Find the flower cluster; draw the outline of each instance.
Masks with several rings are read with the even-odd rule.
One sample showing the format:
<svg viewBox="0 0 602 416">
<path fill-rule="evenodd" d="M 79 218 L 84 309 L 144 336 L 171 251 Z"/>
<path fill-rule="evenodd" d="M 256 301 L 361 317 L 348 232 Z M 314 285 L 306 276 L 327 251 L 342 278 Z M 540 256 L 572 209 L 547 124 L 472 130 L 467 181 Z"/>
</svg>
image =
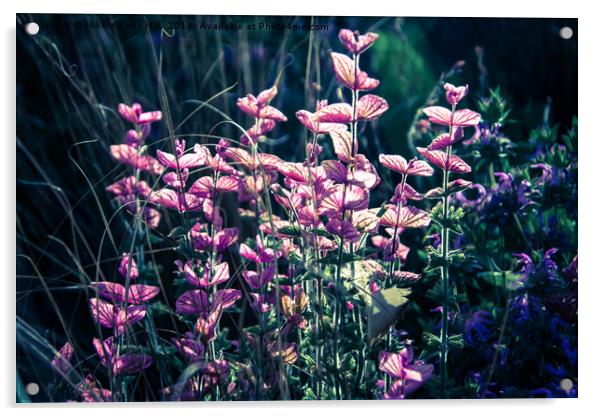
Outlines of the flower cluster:
<svg viewBox="0 0 602 416">
<path fill-rule="evenodd" d="M 130 400 L 138 395 L 136 379 L 159 370 L 159 388 L 151 392 L 164 400 L 227 400 L 496 397 L 519 391 L 524 395 L 576 395 L 576 385 L 558 387 L 576 371 L 576 315 L 577 269 L 576 244 L 569 235 L 575 226 L 573 206 L 560 206 L 554 194 L 571 190 L 577 173 L 569 138 L 548 153 L 532 145 L 533 160 L 523 162 L 524 169 L 510 168 L 514 147 L 501 131 L 509 111 L 497 90 L 478 102 L 479 113 L 464 107 L 470 87 L 443 82 L 439 90 L 448 106 L 428 105 L 415 117 L 423 147 L 415 147 L 417 158 L 381 152 L 373 159 L 364 139 L 372 130 L 363 127 L 386 117 L 390 104 L 379 94 L 380 81 L 367 72 L 370 63 L 367 51 L 378 41 L 379 35 L 342 29 L 338 35 L 344 53 L 333 51 L 328 56 L 333 82 L 338 84 L 338 103 L 321 99 L 294 114 L 299 123 L 284 126 L 301 130 L 303 156 L 268 154 L 269 134 L 288 117 L 272 103 L 282 95 L 275 86 L 236 99 L 241 115 L 253 119 L 238 138 L 182 133 L 148 145 L 152 123 L 162 120 L 161 111 L 143 112 L 139 104 L 119 104 L 118 113 L 132 125 L 122 144 L 110 146 L 111 157 L 126 166 L 128 174 L 106 188 L 131 221 L 125 224 L 127 237 L 117 244 L 119 282 L 103 278 L 89 283 L 89 308 L 98 333 L 91 343 L 104 376 L 84 373 L 72 386 L 83 401 Z M 52 358 L 52 368 L 67 381 L 76 373 L 72 364 L 77 352 L 69 341 Z M 546 374 L 547 385 L 530 384 L 513 374 L 521 359 Z M 393 191 L 383 199 L 381 173 Z M 533 347 L 543 349 L 547 360 L 538 363 Z M 552 341 L 549 349 L 537 335 Z"/>
<path fill-rule="evenodd" d="M 156 159 L 146 154 L 144 143 L 151 131 L 151 123 L 161 120 L 163 114 L 159 111 L 143 112 L 140 103 L 135 103 L 131 106 L 122 103 L 118 107 L 118 112 L 125 120 L 131 122 L 135 128 L 128 130 L 125 136 L 123 144 L 111 145 L 110 150 L 111 157 L 117 161 L 131 167 L 134 171 L 133 175 L 124 177 L 106 188 L 107 192 L 113 194 L 119 205 L 130 212 L 143 218 L 148 225 L 154 228 L 158 226 L 161 217 L 159 212 L 145 203 L 151 194 L 151 189 L 147 181 L 140 179 L 140 175 L 144 172 L 154 175 L 162 174 L 163 168 Z"/>
</svg>

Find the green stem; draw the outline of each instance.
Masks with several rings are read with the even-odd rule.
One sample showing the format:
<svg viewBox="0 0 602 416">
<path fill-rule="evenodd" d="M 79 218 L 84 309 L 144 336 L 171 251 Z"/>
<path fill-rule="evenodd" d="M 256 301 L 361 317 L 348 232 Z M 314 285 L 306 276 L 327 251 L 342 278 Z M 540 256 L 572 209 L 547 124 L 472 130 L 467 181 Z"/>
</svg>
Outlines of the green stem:
<svg viewBox="0 0 602 416">
<path fill-rule="evenodd" d="M 441 268 L 441 277 L 443 286 L 442 303 L 442 315 L 440 339 L 440 380 L 441 398 L 445 397 L 447 378 L 448 333 L 448 317 L 449 307 L 448 303 L 449 291 L 449 266 L 448 262 L 449 252 L 449 229 L 447 224 L 449 217 L 449 204 L 448 185 L 450 172 L 445 165 L 443 172 L 443 226 L 441 230 L 441 252 L 444 264 Z M 446 164 L 452 153 L 451 145 L 446 148 Z M 450 124 L 449 133 L 450 137 L 453 137 L 453 126 Z M 456 106 L 452 106 L 452 121 Z"/>
<path fill-rule="evenodd" d="M 333 368 L 338 369 L 340 366 L 340 359 L 338 347 L 338 340 L 341 310 L 339 292 L 339 288 L 341 280 L 342 261 L 344 242 L 342 238 L 339 247 L 336 277 L 335 284 L 335 308 L 333 320 L 333 350 L 335 363 Z M 334 380 L 335 382 L 335 392 L 337 401 L 341 399 L 340 383 L 338 374 L 335 374 Z"/>
</svg>

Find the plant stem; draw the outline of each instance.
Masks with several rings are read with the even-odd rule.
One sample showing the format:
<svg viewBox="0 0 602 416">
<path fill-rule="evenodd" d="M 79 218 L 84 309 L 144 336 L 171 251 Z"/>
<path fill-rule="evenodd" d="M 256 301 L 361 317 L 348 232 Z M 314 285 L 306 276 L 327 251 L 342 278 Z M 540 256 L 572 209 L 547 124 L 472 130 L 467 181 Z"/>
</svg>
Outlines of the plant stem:
<svg viewBox="0 0 602 416">
<path fill-rule="evenodd" d="M 443 170 L 443 225 L 441 231 L 441 253 L 443 261 L 443 265 L 441 268 L 441 277 L 443 286 L 442 313 L 440 340 L 440 390 L 441 398 L 445 397 L 445 393 L 447 380 L 448 331 L 448 312 L 449 307 L 448 303 L 449 289 L 449 266 L 448 262 L 449 252 L 449 230 L 448 226 L 449 212 L 449 204 L 448 185 L 450 172 L 447 166 L 448 161 L 451 156 L 452 151 L 451 145 L 446 148 L 446 164 Z M 450 123 L 449 134 L 453 138 L 453 125 Z M 455 111 L 455 104 L 452 108 L 452 114 L 451 118 L 453 121 L 453 115 Z"/>
<path fill-rule="evenodd" d="M 343 239 L 341 238 L 339 248 L 335 286 L 335 308 L 333 320 L 333 350 L 335 363 L 334 364 L 334 369 L 339 369 L 340 365 L 340 360 L 338 348 L 338 342 L 341 308 L 339 294 L 339 288 L 341 281 L 342 260 L 344 243 Z M 336 399 L 340 401 L 341 397 L 340 386 L 338 374 L 335 374 L 334 380 L 335 382 L 335 389 Z"/>
</svg>

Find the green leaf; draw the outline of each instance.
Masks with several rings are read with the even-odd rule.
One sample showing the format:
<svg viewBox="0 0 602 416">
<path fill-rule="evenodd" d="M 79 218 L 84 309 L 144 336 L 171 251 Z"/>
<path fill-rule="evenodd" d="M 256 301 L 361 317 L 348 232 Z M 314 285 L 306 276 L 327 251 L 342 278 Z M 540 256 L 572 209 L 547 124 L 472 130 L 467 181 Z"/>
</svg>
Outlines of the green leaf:
<svg viewBox="0 0 602 416">
<path fill-rule="evenodd" d="M 158 315 L 167 314 L 171 313 L 173 311 L 168 306 L 160 302 L 153 302 L 155 303 L 151 303 L 148 307 L 152 309 L 153 313 Z"/>
<path fill-rule="evenodd" d="M 458 334 L 452 336 L 448 338 L 448 345 L 449 349 L 462 349 L 464 346 L 463 334 Z"/>
<path fill-rule="evenodd" d="M 168 235 L 168 237 L 179 237 L 184 235 L 187 234 L 188 230 L 188 228 L 184 226 L 177 226 L 173 228 Z"/>
<path fill-rule="evenodd" d="M 313 391 L 311 387 L 304 389 L 304 395 L 303 399 L 306 400 L 317 400 L 317 397 Z"/>
<path fill-rule="evenodd" d="M 396 323 L 400 316 L 404 306 L 408 301 L 407 297 L 412 291 L 408 289 L 388 288 L 372 294 L 368 297 L 367 303 L 368 305 L 367 334 L 370 346 L 374 344 L 377 340 L 388 331 L 390 327 Z"/>
<path fill-rule="evenodd" d="M 284 226 L 286 227 L 282 227 L 277 230 L 278 233 L 290 236 L 301 236 L 301 232 L 300 228 L 293 226 Z"/>
<path fill-rule="evenodd" d="M 318 236 L 320 236 L 328 238 L 332 238 L 333 236 L 333 235 L 324 229 L 313 228 L 315 229 L 311 229 L 310 232 Z"/>
<path fill-rule="evenodd" d="M 440 344 L 440 341 L 439 336 L 429 332 L 425 332 L 423 335 L 424 340 L 427 346 L 432 347 L 434 347 L 438 348 Z"/>
</svg>

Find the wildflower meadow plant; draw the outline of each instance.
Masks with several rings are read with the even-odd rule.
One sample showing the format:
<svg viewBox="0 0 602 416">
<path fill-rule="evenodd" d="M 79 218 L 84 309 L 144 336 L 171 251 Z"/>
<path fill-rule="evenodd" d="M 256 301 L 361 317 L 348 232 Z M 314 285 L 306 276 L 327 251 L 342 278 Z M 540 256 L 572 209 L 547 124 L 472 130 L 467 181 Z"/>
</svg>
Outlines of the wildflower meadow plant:
<svg viewBox="0 0 602 416">
<path fill-rule="evenodd" d="M 371 73 L 371 53 L 378 53 L 379 34 L 342 29 L 328 54 L 307 55 L 323 64 L 320 76 L 332 79 L 331 88 L 308 90 L 317 100 L 289 115 L 287 80 L 280 72 L 271 85 L 228 98 L 225 109 L 208 100 L 198 108 L 224 117 L 208 132 L 185 133 L 175 124 L 165 94 L 159 95 L 161 111 L 147 111 L 138 103 L 111 103 L 123 126 L 119 143 L 105 146 L 114 169 L 101 179 L 113 211 L 101 215 L 105 227 L 92 277 L 80 263 L 92 326 L 77 339 L 68 330 L 46 358 L 56 378 L 49 391 L 65 400 L 85 401 L 188 400 L 324 400 L 536 396 L 576 396 L 576 318 L 577 268 L 575 207 L 554 197 L 562 193 L 576 196 L 576 127 L 561 137 L 547 125 L 535 130 L 521 155 L 503 130 L 510 110 L 497 89 L 483 95 L 467 85 L 454 86 L 443 76 L 424 107 L 418 108 L 412 129 L 417 139 L 403 155 L 378 144 L 379 121 L 402 108 L 386 100 L 378 73 Z M 545 375 L 524 380 L 511 371 L 522 361 Z M 282 136 L 303 141 L 301 155 L 278 148 Z M 35 330 L 22 321 L 17 326 L 32 338 Z M 538 344 L 537 332 L 556 346 Z M 545 350 L 540 359 L 535 348 Z"/>
</svg>

